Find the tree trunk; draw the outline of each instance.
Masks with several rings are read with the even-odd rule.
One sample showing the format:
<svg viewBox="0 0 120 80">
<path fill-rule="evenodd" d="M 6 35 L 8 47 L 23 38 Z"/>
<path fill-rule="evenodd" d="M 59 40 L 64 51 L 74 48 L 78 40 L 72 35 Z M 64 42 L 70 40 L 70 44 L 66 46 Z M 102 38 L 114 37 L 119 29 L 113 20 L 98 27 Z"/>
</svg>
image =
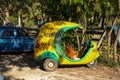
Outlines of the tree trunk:
<svg viewBox="0 0 120 80">
<path fill-rule="evenodd" d="M 110 59 L 109 58 L 109 54 L 111 53 L 110 49 L 111 43 L 111 36 L 108 36 L 108 40 L 107 49 L 106 60 Z"/>
<path fill-rule="evenodd" d="M 101 16 L 100 21 L 98 25 L 99 29 L 100 27 L 101 29 L 102 23 L 103 18 L 102 20 L 103 16 L 102 18 Z"/>
<path fill-rule="evenodd" d="M 5 21 L 6 23 L 9 22 L 9 10 L 6 6 L 4 10 L 5 17 Z"/>
<path fill-rule="evenodd" d="M 102 19 L 101 25 L 101 29 L 104 29 L 104 24 L 105 16 L 103 16 Z"/>
<path fill-rule="evenodd" d="M 117 18 L 119 17 L 117 15 L 113 21 L 112 27 L 108 34 L 108 36 L 111 36 L 111 34 L 116 23 Z"/>
<path fill-rule="evenodd" d="M 21 26 L 21 13 L 19 11 L 18 16 L 18 26 Z"/>
<path fill-rule="evenodd" d="M 76 34 L 77 41 L 78 51 L 80 51 L 80 46 L 79 35 L 76 30 L 74 30 Z"/>
<path fill-rule="evenodd" d="M 87 19 L 85 14 L 84 19 L 84 25 L 82 33 L 83 34 L 82 43 L 82 45 L 85 41 L 85 35 L 87 24 Z"/>
<path fill-rule="evenodd" d="M 117 55 L 117 41 L 115 41 L 114 46 L 114 51 L 113 58 L 114 62 L 117 62 L 116 53 Z"/>
<path fill-rule="evenodd" d="M 120 0 L 118 1 L 119 9 L 120 11 Z"/>
<path fill-rule="evenodd" d="M 107 47 L 108 47 L 107 55 L 106 59 L 108 60 L 109 54 L 111 53 L 110 49 L 111 43 L 111 35 L 114 27 L 116 23 L 117 18 L 117 14 L 113 22 L 112 27 L 108 33 L 108 43 Z"/>
</svg>

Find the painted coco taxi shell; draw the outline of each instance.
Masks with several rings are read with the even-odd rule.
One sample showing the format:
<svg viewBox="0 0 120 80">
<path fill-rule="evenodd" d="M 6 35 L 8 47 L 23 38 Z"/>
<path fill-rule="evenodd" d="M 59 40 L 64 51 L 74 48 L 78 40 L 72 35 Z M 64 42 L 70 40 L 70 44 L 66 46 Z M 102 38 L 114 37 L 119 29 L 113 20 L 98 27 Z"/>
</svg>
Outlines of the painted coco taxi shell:
<svg viewBox="0 0 120 80">
<path fill-rule="evenodd" d="M 99 53 L 97 49 L 97 44 L 91 41 L 90 42 L 91 47 L 93 44 L 94 46 L 89 48 L 85 56 L 81 59 L 77 60 L 73 60 L 67 57 L 62 50 L 61 42 L 62 42 L 61 38 L 65 32 L 66 32 L 71 29 L 78 28 L 82 29 L 82 26 L 80 24 L 69 22 L 61 21 L 57 21 L 55 22 L 49 22 L 43 25 L 40 29 L 40 31 L 37 37 L 34 50 L 34 56 L 36 60 L 41 61 L 39 60 L 44 60 L 43 67 L 46 68 L 44 69 L 48 71 L 52 71 L 58 66 L 52 66 L 54 65 L 58 65 L 58 64 L 62 65 L 66 65 L 67 63 L 67 65 L 80 64 L 87 64 L 95 60 L 99 55 Z M 45 60 L 48 59 L 50 60 Z"/>
</svg>

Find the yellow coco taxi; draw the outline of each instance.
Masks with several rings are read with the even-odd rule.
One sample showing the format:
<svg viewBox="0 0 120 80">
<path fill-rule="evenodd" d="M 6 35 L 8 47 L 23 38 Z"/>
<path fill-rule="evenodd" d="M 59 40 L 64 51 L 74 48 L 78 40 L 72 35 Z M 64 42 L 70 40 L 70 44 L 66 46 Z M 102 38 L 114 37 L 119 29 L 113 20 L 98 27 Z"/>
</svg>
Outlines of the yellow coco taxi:
<svg viewBox="0 0 120 80">
<path fill-rule="evenodd" d="M 34 56 L 37 61 L 42 61 L 43 63 L 42 65 L 45 70 L 47 71 L 51 71 L 55 70 L 58 66 L 58 64 L 61 65 L 71 65 L 86 64 L 90 67 L 94 67 L 96 64 L 97 63 L 96 60 L 99 55 L 98 49 L 97 48 L 97 44 L 91 40 L 89 40 L 83 44 L 81 46 L 83 47 L 79 50 L 81 51 L 75 51 L 72 46 L 71 43 L 68 42 L 67 46 L 66 44 L 67 49 L 66 52 L 64 51 L 62 43 L 64 38 L 62 38 L 64 34 L 68 31 L 72 29 L 82 29 L 82 26 L 80 24 L 69 22 L 61 21 L 57 22 L 58 21 L 54 22 L 50 22 L 46 23 L 42 26 L 41 26 L 38 36 L 37 36 L 35 45 L 34 50 Z"/>
</svg>

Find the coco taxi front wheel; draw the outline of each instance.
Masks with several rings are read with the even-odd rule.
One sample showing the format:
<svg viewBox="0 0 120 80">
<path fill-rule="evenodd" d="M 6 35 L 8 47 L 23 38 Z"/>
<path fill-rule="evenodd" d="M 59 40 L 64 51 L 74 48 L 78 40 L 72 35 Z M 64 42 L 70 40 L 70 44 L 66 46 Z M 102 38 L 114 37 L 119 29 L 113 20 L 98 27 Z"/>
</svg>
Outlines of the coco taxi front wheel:
<svg viewBox="0 0 120 80">
<path fill-rule="evenodd" d="M 96 67 L 97 63 L 97 60 L 95 60 L 91 62 L 86 65 L 90 68 L 92 68 Z"/>
<path fill-rule="evenodd" d="M 53 59 L 48 58 L 47 60 L 46 58 L 43 64 L 43 66 L 44 70 L 49 71 L 53 71 L 58 67 L 58 63 Z"/>
</svg>

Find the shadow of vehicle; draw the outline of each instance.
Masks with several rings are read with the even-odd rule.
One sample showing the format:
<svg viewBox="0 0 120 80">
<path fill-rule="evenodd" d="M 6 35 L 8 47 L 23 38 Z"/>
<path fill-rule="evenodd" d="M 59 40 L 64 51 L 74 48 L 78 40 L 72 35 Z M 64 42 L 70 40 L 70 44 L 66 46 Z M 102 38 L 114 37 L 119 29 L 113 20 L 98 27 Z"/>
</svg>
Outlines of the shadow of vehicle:
<svg viewBox="0 0 120 80">
<path fill-rule="evenodd" d="M 21 68 L 28 67 L 32 69 L 34 69 L 40 65 L 35 61 L 37 60 L 34 60 L 33 55 L 33 53 L 29 54 L 31 53 L 9 53 L 7 54 L 0 54 L 0 71 L 3 73 L 10 71 L 10 70 L 15 67 L 12 66 L 16 66 L 19 68 L 19 72 L 20 71 L 23 69 Z M 6 76 L 4 77 L 7 77 L 7 80 L 9 80 L 8 77 Z M 10 67 L 11 66 L 13 67 Z"/>
</svg>

